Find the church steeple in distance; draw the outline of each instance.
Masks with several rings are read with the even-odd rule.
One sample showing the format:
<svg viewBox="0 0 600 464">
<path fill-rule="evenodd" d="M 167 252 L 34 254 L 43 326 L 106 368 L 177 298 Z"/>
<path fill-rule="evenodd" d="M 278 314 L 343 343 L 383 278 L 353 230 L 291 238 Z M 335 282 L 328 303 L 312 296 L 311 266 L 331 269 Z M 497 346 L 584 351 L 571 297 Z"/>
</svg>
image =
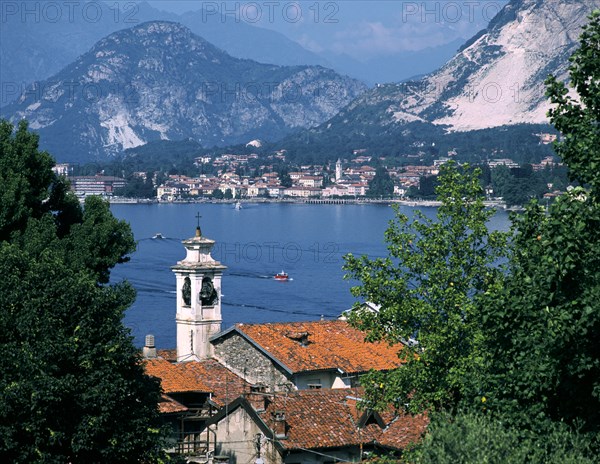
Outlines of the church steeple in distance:
<svg viewBox="0 0 600 464">
<path fill-rule="evenodd" d="M 215 242 L 203 236 L 200 225 L 201 214 L 196 213 L 197 225 L 195 232 L 195 236 L 182 242 L 186 250 L 186 257 L 170 269 L 176 274 L 177 287 L 176 321 L 177 329 L 177 362 L 195 361 L 212 357 L 212 346 L 209 340 L 211 336 L 221 331 L 222 316 L 221 311 L 221 288 L 222 274 L 226 267 L 211 257 L 211 251 Z"/>
</svg>

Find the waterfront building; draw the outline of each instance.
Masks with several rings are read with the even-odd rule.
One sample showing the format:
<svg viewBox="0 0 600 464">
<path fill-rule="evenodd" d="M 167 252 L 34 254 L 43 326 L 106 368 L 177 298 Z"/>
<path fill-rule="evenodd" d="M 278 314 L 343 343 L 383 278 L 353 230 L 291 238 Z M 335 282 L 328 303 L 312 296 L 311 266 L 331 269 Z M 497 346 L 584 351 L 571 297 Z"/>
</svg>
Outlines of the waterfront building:
<svg viewBox="0 0 600 464">
<path fill-rule="evenodd" d="M 310 187 L 292 186 L 294 187 L 285 188 L 283 192 L 284 195 L 290 197 L 303 198 L 320 197 L 322 190 L 319 188 Z"/>
<path fill-rule="evenodd" d="M 58 163 L 52 167 L 52 171 L 57 175 L 59 176 L 68 177 L 72 171 L 72 167 L 67 163 Z"/>
<path fill-rule="evenodd" d="M 321 176 L 310 176 L 306 175 L 308 176 L 303 176 L 298 179 L 298 183 L 300 186 L 307 187 L 311 187 L 318 188 L 322 187 L 323 183 L 323 177 Z"/>
<path fill-rule="evenodd" d="M 86 197 L 91 195 L 108 196 L 112 196 L 116 190 L 125 187 L 126 183 L 125 179 L 111 176 L 98 176 L 78 176 L 70 177 L 71 188 L 78 197 Z"/>
</svg>

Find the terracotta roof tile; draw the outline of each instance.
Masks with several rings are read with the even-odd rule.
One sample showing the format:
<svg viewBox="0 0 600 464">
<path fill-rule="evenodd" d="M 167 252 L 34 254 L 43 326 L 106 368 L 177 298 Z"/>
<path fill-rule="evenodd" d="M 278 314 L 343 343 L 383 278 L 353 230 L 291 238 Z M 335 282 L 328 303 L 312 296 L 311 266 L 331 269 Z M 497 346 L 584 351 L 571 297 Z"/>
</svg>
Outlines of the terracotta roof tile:
<svg viewBox="0 0 600 464">
<path fill-rule="evenodd" d="M 180 413 L 188 411 L 187 407 L 178 402 L 166 395 L 162 395 L 161 399 L 158 405 L 159 407 L 159 412 L 162 414 L 176 413 Z"/>
<path fill-rule="evenodd" d="M 356 408 L 356 390 L 343 389 L 303 390 L 275 396 L 265 412 L 260 415 L 271 430 L 276 427 L 275 412 L 284 412 L 287 429 L 287 438 L 276 438 L 285 449 L 298 449 L 325 448 L 374 443 L 402 450 L 409 444 L 418 440 L 424 432 L 428 423 L 427 416 L 395 415 L 386 415 L 391 421 L 384 420 L 383 428 L 375 422 L 361 428 L 357 426 L 365 411 Z"/>
<path fill-rule="evenodd" d="M 211 389 L 199 376 L 184 366 L 188 363 L 174 364 L 162 358 L 145 359 L 145 369 L 147 374 L 160 379 L 163 391 L 168 394 L 172 393 L 195 392 L 211 393 Z"/>
<path fill-rule="evenodd" d="M 160 379 L 163 390 L 166 394 L 192 392 L 212 393 L 212 399 L 217 405 L 221 406 L 250 391 L 250 384 L 216 361 L 211 359 L 195 362 L 173 363 L 162 358 L 145 359 L 145 368 L 147 374 Z"/>
<path fill-rule="evenodd" d="M 190 362 L 179 364 L 190 373 L 201 380 L 213 394 L 212 399 L 217 406 L 223 406 L 241 395 L 250 391 L 250 384 L 216 361 L 217 360 L 210 359 L 198 362 Z"/>
<path fill-rule="evenodd" d="M 399 449 L 403 449 L 411 443 L 414 443 L 420 439 L 429 423 L 429 419 L 427 415 L 423 414 L 413 416 L 405 414 L 394 418 L 388 425 L 384 431 L 378 438 L 378 442 L 385 446 Z"/>
<path fill-rule="evenodd" d="M 157 350 L 158 357 L 162 358 L 168 361 L 175 362 L 177 361 L 177 350 L 175 349 L 159 349 L 161 350 Z"/>
<path fill-rule="evenodd" d="M 342 320 L 322 321 L 256 324 L 237 324 L 235 328 L 296 373 L 306 371 L 341 368 L 345 373 L 360 373 L 372 370 L 388 370 L 399 366 L 401 362 L 397 354 L 402 345 L 390 346 L 384 342 L 370 343 L 365 341 L 365 334 Z"/>
</svg>

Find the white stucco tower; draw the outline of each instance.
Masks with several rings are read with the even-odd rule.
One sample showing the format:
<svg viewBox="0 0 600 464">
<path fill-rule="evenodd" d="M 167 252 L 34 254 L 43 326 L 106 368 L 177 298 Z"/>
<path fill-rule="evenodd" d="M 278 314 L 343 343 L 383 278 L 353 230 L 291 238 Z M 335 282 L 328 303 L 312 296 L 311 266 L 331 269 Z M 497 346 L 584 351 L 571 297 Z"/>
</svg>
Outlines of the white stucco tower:
<svg viewBox="0 0 600 464">
<path fill-rule="evenodd" d="M 342 164 L 340 159 L 338 159 L 335 166 L 335 179 L 337 183 L 342 177 Z"/>
<path fill-rule="evenodd" d="M 176 322 L 177 328 L 177 362 L 195 361 L 211 357 L 212 353 L 209 338 L 220 331 L 222 319 L 221 310 L 221 286 L 222 274 L 226 267 L 212 258 L 211 251 L 214 245 L 214 241 L 202 236 L 200 226 L 197 226 L 195 237 L 182 241 L 187 253 L 185 259 L 177 263 L 172 269 L 176 276 L 177 302 Z"/>
</svg>

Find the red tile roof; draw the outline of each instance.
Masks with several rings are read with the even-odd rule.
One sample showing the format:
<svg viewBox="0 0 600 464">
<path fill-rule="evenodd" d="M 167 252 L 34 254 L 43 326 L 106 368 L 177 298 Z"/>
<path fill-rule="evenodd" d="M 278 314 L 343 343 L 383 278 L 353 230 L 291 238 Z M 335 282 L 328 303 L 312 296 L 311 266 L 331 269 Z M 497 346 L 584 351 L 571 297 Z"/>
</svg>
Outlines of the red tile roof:
<svg viewBox="0 0 600 464">
<path fill-rule="evenodd" d="M 145 369 L 147 374 L 160 379 L 163 391 L 168 394 L 172 393 L 195 392 L 211 393 L 211 389 L 200 377 L 193 372 L 184 367 L 188 363 L 174 364 L 162 358 L 153 358 L 145 360 Z"/>
<path fill-rule="evenodd" d="M 382 426 L 374 421 L 361 428 L 359 424 L 364 411 L 356 407 L 356 390 L 344 389 L 304 390 L 276 396 L 261 416 L 268 427 L 272 430 L 276 427 L 275 412 L 283 412 L 285 416 L 287 434 L 286 438 L 276 438 L 285 449 L 297 449 L 326 448 L 375 443 L 402 450 L 409 444 L 419 440 L 428 425 L 428 418 L 422 414 L 418 416 L 387 414 L 378 417 L 383 421 Z"/>
<path fill-rule="evenodd" d="M 161 399 L 158 405 L 159 407 L 159 411 L 161 414 L 178 413 L 182 413 L 188 411 L 187 407 L 178 402 L 166 395 L 162 395 Z"/>
<path fill-rule="evenodd" d="M 341 369 L 346 373 L 359 373 L 371 370 L 388 370 L 398 367 L 401 363 L 397 352 L 402 348 L 401 344 L 390 346 L 384 342 L 370 343 L 365 341 L 365 334 L 349 325 L 346 321 L 338 320 L 334 321 L 318 321 L 283 323 L 251 324 L 238 324 L 233 328 L 295 373 L 317 370 Z"/>
<path fill-rule="evenodd" d="M 412 416 L 407 414 L 397 417 L 391 421 L 381 435 L 376 440 L 384 446 L 399 449 L 403 449 L 410 444 L 418 441 L 422 436 L 429 421 L 428 417 L 424 414 Z"/>
<path fill-rule="evenodd" d="M 190 392 L 212 393 L 212 399 L 217 405 L 221 406 L 250 391 L 250 385 L 241 378 L 214 360 L 210 359 L 197 362 L 193 361 L 175 364 L 162 358 L 145 359 L 145 368 L 147 374 L 160 379 L 163 391 L 167 394 Z"/>
<path fill-rule="evenodd" d="M 197 362 L 186 362 L 179 365 L 198 378 L 204 383 L 213 394 L 212 399 L 217 406 L 224 406 L 243 394 L 250 392 L 250 384 L 216 361 L 217 360 L 210 359 Z"/>
</svg>

